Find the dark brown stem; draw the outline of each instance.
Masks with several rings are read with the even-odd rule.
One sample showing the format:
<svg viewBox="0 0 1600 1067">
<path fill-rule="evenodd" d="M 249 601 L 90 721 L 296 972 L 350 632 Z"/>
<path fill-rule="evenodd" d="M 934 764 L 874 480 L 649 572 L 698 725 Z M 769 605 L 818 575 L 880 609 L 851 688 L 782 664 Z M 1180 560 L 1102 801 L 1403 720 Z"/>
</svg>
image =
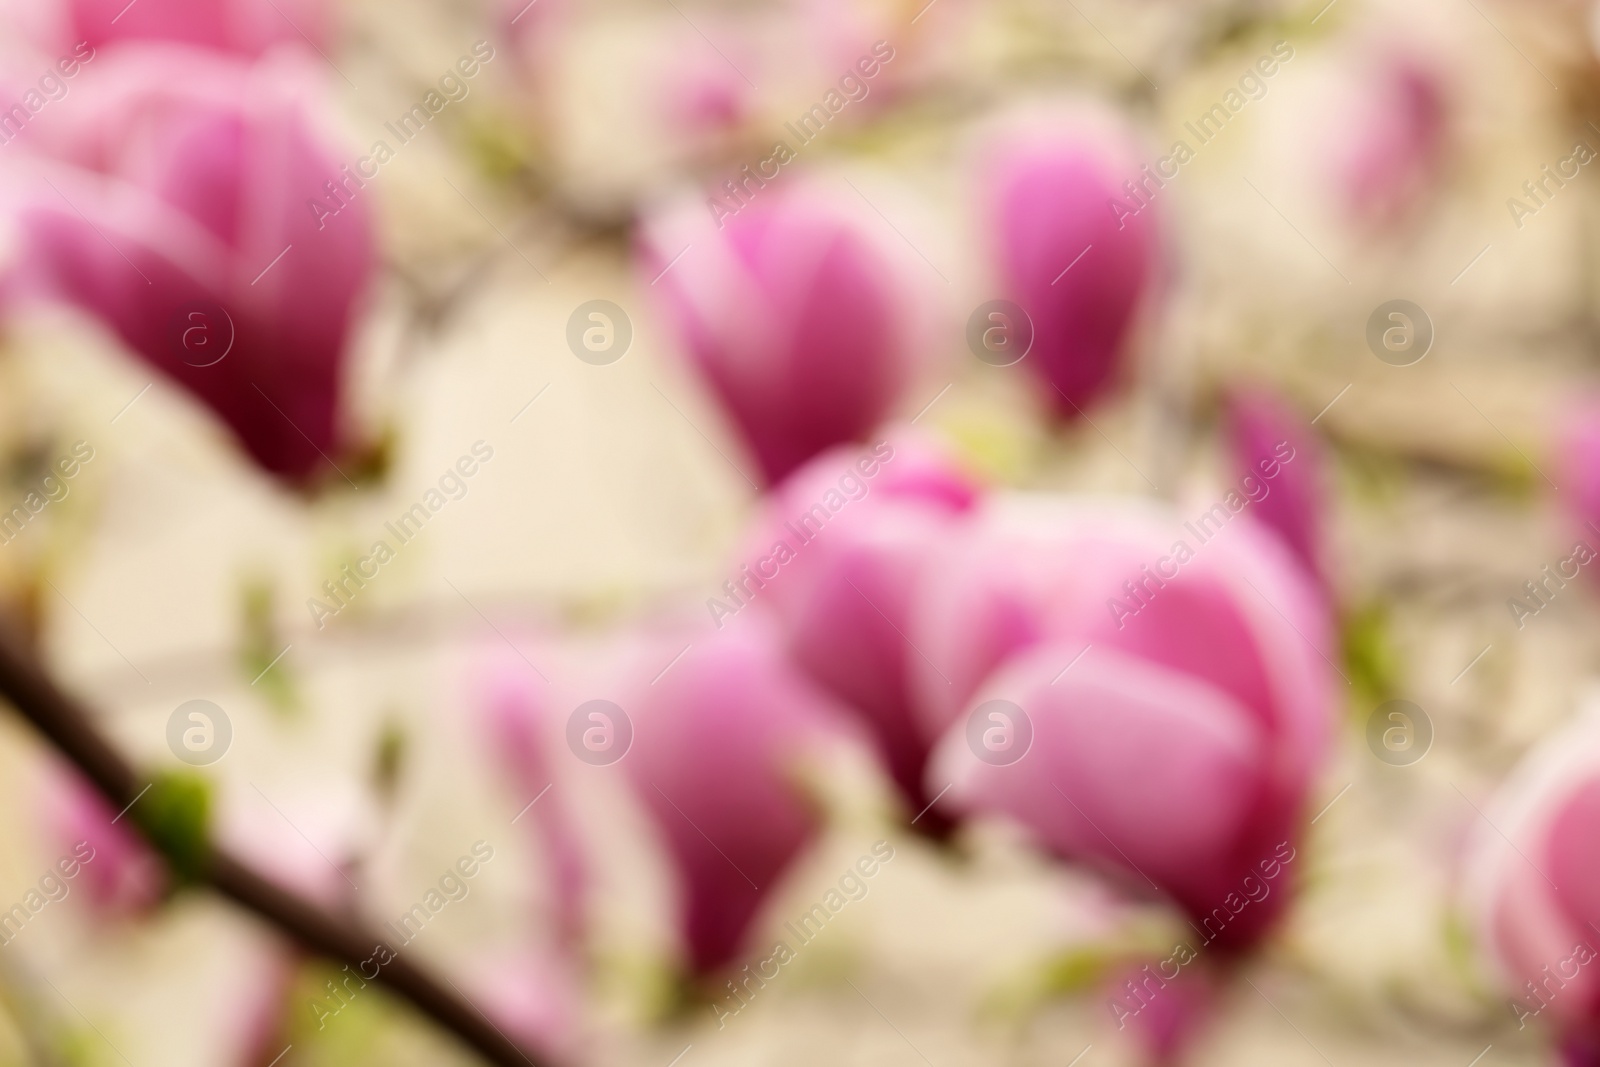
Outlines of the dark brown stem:
<svg viewBox="0 0 1600 1067">
<path fill-rule="evenodd" d="M 81 706 L 59 689 L 37 665 L 13 633 L 0 630 L 0 693 L 80 770 L 118 810 L 131 805 L 144 787 L 132 768 L 110 744 Z M 382 938 L 344 916 L 336 916 L 276 885 L 222 849 L 215 849 L 197 879 L 247 909 L 313 953 L 360 970 Z M 447 987 L 408 958 L 396 955 L 382 966 L 375 981 L 383 983 L 497 1067 L 542 1067 L 540 1059 L 516 1045 L 456 990 Z"/>
</svg>

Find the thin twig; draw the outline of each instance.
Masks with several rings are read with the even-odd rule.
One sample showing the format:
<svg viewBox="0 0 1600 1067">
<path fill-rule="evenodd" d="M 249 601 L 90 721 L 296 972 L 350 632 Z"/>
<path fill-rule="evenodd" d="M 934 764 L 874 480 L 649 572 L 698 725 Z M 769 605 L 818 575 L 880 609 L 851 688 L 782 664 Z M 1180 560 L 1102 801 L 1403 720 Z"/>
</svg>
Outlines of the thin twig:
<svg viewBox="0 0 1600 1067">
<path fill-rule="evenodd" d="M 0 693 L 77 767 L 115 808 L 130 804 L 145 782 L 112 746 L 83 708 L 54 684 L 12 632 L 0 631 Z M 212 848 L 208 863 L 198 873 L 198 880 L 244 907 L 313 953 L 359 968 L 383 938 L 343 915 L 334 916 L 298 895 L 284 890 L 223 849 Z M 457 995 L 406 956 L 397 955 L 379 969 L 378 980 L 497 1067 L 541 1067 L 542 1060 L 509 1040 Z"/>
</svg>

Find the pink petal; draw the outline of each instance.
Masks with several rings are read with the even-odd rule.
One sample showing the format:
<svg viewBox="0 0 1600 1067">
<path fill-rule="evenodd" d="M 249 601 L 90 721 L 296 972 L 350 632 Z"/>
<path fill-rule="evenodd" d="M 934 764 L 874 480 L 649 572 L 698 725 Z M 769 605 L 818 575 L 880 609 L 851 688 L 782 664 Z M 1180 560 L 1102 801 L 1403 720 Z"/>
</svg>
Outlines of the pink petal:
<svg viewBox="0 0 1600 1067">
<path fill-rule="evenodd" d="M 909 659 L 917 655 L 906 637 L 915 597 L 930 557 L 943 536 L 963 519 L 975 500 L 976 486 L 937 450 L 913 437 L 870 449 L 838 448 L 822 454 L 789 478 L 773 496 L 739 560 L 772 577 L 758 592 L 757 601 L 774 612 L 795 662 L 868 724 L 913 817 L 932 800 L 923 790 L 923 774 L 930 744 L 915 719 L 909 687 Z M 785 558 L 773 550 L 780 544 L 794 551 L 792 561 L 764 563 Z"/>
<path fill-rule="evenodd" d="M 1201 916 L 1220 903 L 1242 874 L 1237 853 L 1261 791 L 1264 740 L 1252 714 L 1225 693 L 1195 678 L 1111 650 L 1092 652 L 1063 675 L 1061 664 L 1071 657 L 1065 646 L 1046 644 L 1011 659 L 982 690 L 978 703 L 1003 698 L 1022 708 L 1032 723 L 1033 745 L 1017 763 L 999 767 L 980 762 L 968 747 L 967 722 L 957 722 L 940 744 L 928 782 L 930 790 L 954 780 L 953 800 L 970 811 L 1005 813 L 1029 827 L 1045 845 L 1060 856 L 1119 871 L 1127 884 L 1145 886 L 1147 879 Z"/>
<path fill-rule="evenodd" d="M 771 636 L 753 622 L 743 620 L 712 638 L 699 641 L 653 685 L 642 680 L 622 703 L 634 723 L 633 747 L 621 762 L 645 806 L 651 811 L 683 878 L 683 933 L 693 969 L 702 975 L 728 962 L 739 952 L 747 929 L 768 892 L 819 829 L 819 819 L 798 786 L 794 771 L 806 747 L 830 729 L 837 709 L 784 662 Z M 662 664 L 673 654 L 663 645 Z"/>
<path fill-rule="evenodd" d="M 746 439 L 768 483 L 776 483 L 813 456 L 835 445 L 863 439 L 888 414 L 906 384 L 912 365 L 911 324 L 897 258 L 884 253 L 876 237 L 816 191 L 798 189 L 791 183 L 762 191 L 752 203 L 718 227 L 700 203 L 655 222 L 643 246 L 641 261 L 686 354 Z"/>
<path fill-rule="evenodd" d="M 984 207 L 993 232 L 1002 295 L 1020 305 L 1031 319 L 1035 337 L 1024 363 L 1044 379 L 1046 401 L 1070 419 L 1103 394 L 1121 377 L 1120 358 L 1137 306 L 1156 277 L 1160 257 L 1155 205 L 1140 210 L 1122 182 L 1143 179 L 1127 136 L 1101 119 L 1075 118 L 1038 123 L 1011 135 L 987 151 Z"/>
<path fill-rule="evenodd" d="M 1305 418 L 1275 395 L 1261 388 L 1235 392 L 1228 405 L 1228 432 L 1235 482 L 1262 494 L 1258 500 L 1251 496 L 1250 515 L 1284 539 L 1308 574 L 1325 586 L 1326 581 L 1322 555 L 1326 512 L 1325 461 L 1322 445 Z M 1266 477 L 1267 471 L 1277 471 L 1273 477 Z"/>
</svg>

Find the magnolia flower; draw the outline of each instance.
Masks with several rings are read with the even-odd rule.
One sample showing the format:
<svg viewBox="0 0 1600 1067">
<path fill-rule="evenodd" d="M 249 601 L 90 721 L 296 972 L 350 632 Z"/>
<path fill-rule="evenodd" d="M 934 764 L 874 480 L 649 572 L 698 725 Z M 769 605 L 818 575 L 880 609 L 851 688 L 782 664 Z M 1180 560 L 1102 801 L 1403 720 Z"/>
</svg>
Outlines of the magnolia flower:
<svg viewBox="0 0 1600 1067">
<path fill-rule="evenodd" d="M 912 710 L 908 671 L 916 652 L 906 641 L 914 599 L 930 559 L 942 538 L 964 520 L 976 500 L 976 486 L 941 452 L 922 440 L 898 440 L 870 450 L 841 447 L 823 453 L 794 474 L 770 497 L 742 555 L 762 587 L 752 593 L 775 616 L 794 661 L 866 723 L 913 819 L 923 828 L 938 834 L 949 826 L 924 792 L 923 780 L 929 745 Z"/>
<path fill-rule="evenodd" d="M 68 889 L 81 888 L 94 913 L 101 918 L 127 917 L 147 912 L 161 899 L 168 885 L 165 864 L 128 820 L 119 814 L 77 770 L 56 764 L 46 774 L 42 789 L 44 822 L 51 848 L 58 856 L 54 869 Z"/>
<path fill-rule="evenodd" d="M 688 207 L 658 218 L 648 229 L 640 258 L 645 277 L 660 294 L 664 313 L 687 356 L 744 436 L 770 485 L 828 447 L 862 439 L 893 409 L 913 371 L 913 317 L 898 254 L 885 249 L 881 235 L 814 189 L 797 187 L 797 178 L 786 174 L 774 188 L 751 170 L 744 199 Z"/>
<path fill-rule="evenodd" d="M 573 12 L 572 0 L 499 0 L 494 4 L 499 36 L 506 44 L 512 70 L 523 92 L 522 100 L 528 111 L 528 117 L 534 124 L 549 124 L 555 121 L 553 98 L 561 79 L 560 65 L 562 44 L 570 34 Z"/>
<path fill-rule="evenodd" d="M 255 56 L 276 44 L 288 42 L 326 48 L 329 38 L 328 4 L 323 0 L 140 0 L 131 4 L 124 0 L 32 0 L 48 9 L 47 19 L 62 42 L 86 41 L 95 48 L 127 41 L 169 41 Z"/>
<path fill-rule="evenodd" d="M 1335 706 L 1329 620 L 1320 598 L 1282 543 L 1222 504 L 1185 525 L 1160 510 L 1046 500 L 1001 500 L 955 538 L 945 552 L 952 566 L 933 565 L 911 634 L 928 659 L 915 661 L 925 727 L 943 731 L 925 783 L 930 791 L 950 787 L 950 802 L 959 812 L 1002 815 L 1025 826 L 1044 848 L 1063 858 L 1099 866 L 1130 887 L 1153 886 L 1184 911 L 1205 940 L 1196 950 L 1232 954 L 1255 943 L 1281 912 L 1297 868 L 1291 865 L 1307 799 L 1323 760 Z"/>
<path fill-rule="evenodd" d="M 323 105 L 310 72 L 295 56 L 279 56 L 253 68 L 215 54 L 153 44 L 102 56 L 74 89 L 75 105 L 27 129 L 36 147 L 56 158 L 17 182 L 18 284 L 74 304 L 100 319 L 133 353 L 211 406 L 262 468 L 293 481 L 308 479 L 342 443 L 339 409 L 347 341 L 357 301 L 374 266 L 367 193 L 322 136 L 313 118 Z"/>
<path fill-rule="evenodd" d="M 1325 524 L 1324 459 L 1320 442 L 1306 419 L 1273 394 L 1263 389 L 1245 389 L 1232 394 L 1227 405 L 1227 432 L 1234 478 L 1245 486 L 1260 486 L 1263 495 L 1251 502 L 1249 514 L 1282 537 L 1309 575 L 1326 585 L 1323 539 Z M 1285 463 L 1284 455 L 1294 457 Z"/>
<path fill-rule="evenodd" d="M 223 794 L 215 816 L 215 835 L 220 844 L 272 882 L 337 914 L 352 908 L 363 876 L 361 864 L 367 860 L 378 835 L 379 817 L 370 793 L 351 781 L 290 780 Z"/>
<path fill-rule="evenodd" d="M 1348 215 L 1374 226 L 1394 224 L 1415 208 L 1438 180 L 1448 140 L 1448 102 L 1446 90 L 1438 71 L 1418 57 L 1388 48 L 1370 55 L 1352 69 L 1341 107 L 1331 123 L 1338 132 L 1325 140 L 1335 154 L 1328 172 L 1336 184 L 1337 198 Z"/>
<path fill-rule="evenodd" d="M 220 1037 L 219 1058 L 227 1067 L 256 1067 L 280 1052 L 286 1042 L 280 1039 L 290 1023 L 291 1009 L 301 1007 L 291 1000 L 301 955 L 272 938 L 264 937 L 250 948 L 248 957 L 241 959 L 230 969 L 228 994 L 217 1013 L 220 1017 L 216 1029 Z"/>
<path fill-rule="evenodd" d="M 1600 401 L 1593 397 L 1585 397 L 1569 406 L 1560 418 L 1554 448 L 1563 503 L 1575 523 L 1584 527 L 1584 536 L 1600 539 L 1600 534 L 1595 533 L 1596 522 L 1600 522 Z"/>
<path fill-rule="evenodd" d="M 43 787 L 44 821 L 51 848 L 58 856 L 50 872 L 64 899 L 81 892 L 96 919 L 123 921 L 148 915 L 163 897 L 169 885 L 165 864 L 146 842 L 126 813 L 120 815 L 75 769 L 56 763 L 46 771 Z M 300 955 L 271 936 L 250 939 L 238 963 L 220 990 L 219 1023 L 214 1028 L 216 1061 L 234 1067 L 248 1067 L 268 1061 L 282 1048 L 280 1037 Z M 256 850 L 275 866 L 264 869 L 281 870 L 285 854 L 269 848 Z M 284 880 L 294 888 L 303 887 L 291 878 Z M 304 842 L 297 837 L 294 843 L 304 850 Z M 0 941 L 9 935 L 0 929 Z"/>
<path fill-rule="evenodd" d="M 788 866 L 819 831 L 819 814 L 802 790 L 799 774 L 805 754 L 835 729 L 836 707 L 785 660 L 774 637 L 753 618 L 696 641 L 652 683 L 648 679 L 673 657 L 672 642 L 650 643 L 657 654 L 639 661 L 638 680 L 619 702 L 633 723 L 632 749 L 620 760 L 638 796 L 653 817 L 681 880 L 681 929 L 691 971 L 703 976 L 733 961 L 760 906 Z"/>
<path fill-rule="evenodd" d="M 1045 391 L 1050 404 L 1066 417 L 1074 417 L 1116 383 L 1134 314 L 1157 276 L 1160 260 L 1157 218 L 1162 176 L 1140 165 L 1131 137 L 1106 118 L 1084 114 L 1053 122 L 1036 122 L 1001 135 L 984 153 L 982 209 L 996 261 L 1001 296 L 1020 306 L 1031 321 L 1032 341 L 1024 360 L 1050 387 Z"/>
<path fill-rule="evenodd" d="M 655 86 L 664 116 L 679 134 L 696 140 L 735 132 L 750 116 L 754 108 L 753 92 L 737 71 L 715 54 L 709 57 L 681 47 L 663 59 L 663 67 Z"/>
<path fill-rule="evenodd" d="M 519 656 L 504 654 L 497 648 L 479 669 L 479 703 L 484 714 L 487 738 L 510 783 L 529 801 L 524 823 L 550 864 L 554 924 L 561 946 L 570 956 L 580 949 L 585 926 L 589 874 L 578 829 L 569 809 L 569 798 L 557 784 L 555 760 L 569 758 L 565 750 L 555 750 L 565 726 L 548 697 L 550 686 L 535 676 Z"/>
<path fill-rule="evenodd" d="M 1213 1013 L 1222 988 L 1217 969 L 1198 963 L 1198 952 L 1186 952 L 1182 944 L 1170 955 L 1122 969 L 1106 982 L 1103 990 L 1119 1030 L 1126 1030 L 1144 1053 L 1144 1062 L 1155 1065 L 1174 1065 L 1184 1062 L 1198 1032 Z"/>
<path fill-rule="evenodd" d="M 1593 843 L 1600 832 L 1600 709 L 1592 701 L 1579 722 L 1550 737 L 1524 759 L 1486 810 L 1470 850 L 1468 894 L 1482 939 L 1508 998 L 1506 1006 L 1521 1028 L 1539 1026 L 1556 1037 L 1568 1067 L 1594 1067 L 1600 1063 L 1600 876 Z"/>
<path fill-rule="evenodd" d="M 685 142 L 685 156 L 713 152 L 726 155 L 743 128 L 757 115 L 762 102 L 753 81 L 765 81 L 777 72 L 766 70 L 760 33 L 763 23 L 734 15 L 706 12 L 693 28 L 678 19 L 676 26 L 660 34 L 659 48 L 650 54 L 643 90 L 650 95 L 643 108 L 661 120 L 675 142 Z"/>
<path fill-rule="evenodd" d="M 969 0 L 940 0 L 935 4 L 898 7 L 880 7 L 855 3 L 850 0 L 798 0 L 799 39 L 809 44 L 808 68 L 813 81 L 835 79 L 844 71 L 876 70 L 867 80 L 868 92 L 861 100 L 850 105 L 864 112 L 881 111 L 885 105 L 926 88 L 959 66 L 971 41 L 974 18 L 980 6 Z"/>
<path fill-rule="evenodd" d="M 525 1046 L 541 1049 L 562 1062 L 579 1062 L 584 1041 L 578 1025 L 584 1011 L 579 995 L 581 988 L 568 960 L 552 955 L 527 951 L 509 951 L 475 962 L 467 980 L 475 991 L 471 997 L 504 1032 Z"/>
</svg>

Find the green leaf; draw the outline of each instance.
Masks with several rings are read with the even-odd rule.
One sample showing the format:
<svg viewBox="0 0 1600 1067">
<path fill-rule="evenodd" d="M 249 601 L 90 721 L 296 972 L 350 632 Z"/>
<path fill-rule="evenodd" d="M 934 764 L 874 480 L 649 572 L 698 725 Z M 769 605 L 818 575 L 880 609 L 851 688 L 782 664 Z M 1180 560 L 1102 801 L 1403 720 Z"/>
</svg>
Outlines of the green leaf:
<svg viewBox="0 0 1600 1067">
<path fill-rule="evenodd" d="M 1382 602 L 1374 602 L 1352 610 L 1343 621 L 1343 655 L 1347 672 L 1365 703 L 1389 698 L 1396 693 L 1400 682 L 1398 662 L 1390 630 L 1387 607 Z"/>
<path fill-rule="evenodd" d="M 130 809 L 130 814 L 157 849 L 167 860 L 179 884 L 196 882 L 204 872 L 210 857 L 209 826 L 211 803 L 210 785 L 193 771 L 174 771 L 159 775 L 142 797 Z"/>
<path fill-rule="evenodd" d="M 408 739 L 404 726 L 397 718 L 389 718 L 384 722 L 375 747 L 372 769 L 372 781 L 374 790 L 384 805 L 392 804 L 397 793 L 406 762 Z"/>
<path fill-rule="evenodd" d="M 1057 998 L 1083 995 L 1097 986 L 1111 970 L 1137 955 L 1130 945 L 1103 943 L 1073 946 L 1053 953 L 1031 964 L 996 987 L 983 999 L 982 1012 L 997 1020 L 1023 1021 L 1035 1013 L 1044 1005 Z"/>
<path fill-rule="evenodd" d="M 1045 993 L 1058 995 L 1073 995 L 1093 987 L 1100 983 L 1109 970 L 1116 957 L 1111 953 L 1099 947 L 1073 949 L 1062 952 L 1048 962 L 1042 972 L 1042 988 Z"/>
<path fill-rule="evenodd" d="M 299 695 L 289 663 L 281 657 L 288 642 L 283 640 L 276 625 L 275 594 L 274 586 L 265 577 L 250 577 L 243 582 L 240 589 L 241 643 L 239 650 L 240 665 L 244 674 L 278 711 L 289 712 L 299 708 Z"/>
</svg>

